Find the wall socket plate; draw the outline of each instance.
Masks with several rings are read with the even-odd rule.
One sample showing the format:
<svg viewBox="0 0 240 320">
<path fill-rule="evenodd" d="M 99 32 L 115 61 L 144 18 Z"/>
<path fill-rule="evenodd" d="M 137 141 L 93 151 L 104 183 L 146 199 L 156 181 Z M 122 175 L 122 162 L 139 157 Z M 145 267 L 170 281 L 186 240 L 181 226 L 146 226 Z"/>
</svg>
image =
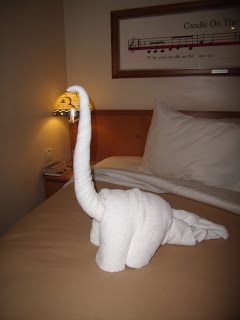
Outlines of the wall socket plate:
<svg viewBox="0 0 240 320">
<path fill-rule="evenodd" d="M 54 148 L 50 147 L 46 149 L 45 152 L 45 162 L 48 163 L 52 162 L 53 160 L 53 149 Z"/>
</svg>

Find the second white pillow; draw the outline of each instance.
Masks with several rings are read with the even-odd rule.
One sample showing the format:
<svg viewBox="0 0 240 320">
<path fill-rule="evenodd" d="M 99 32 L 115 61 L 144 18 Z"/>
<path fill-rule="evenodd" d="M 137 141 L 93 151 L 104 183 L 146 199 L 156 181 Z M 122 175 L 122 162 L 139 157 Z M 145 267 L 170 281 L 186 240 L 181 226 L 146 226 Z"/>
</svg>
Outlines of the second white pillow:
<svg viewBox="0 0 240 320">
<path fill-rule="evenodd" d="M 161 176 L 165 176 L 187 180 L 195 180 L 209 185 L 227 188 L 236 191 L 240 191 L 240 128 L 237 124 L 216 120 L 197 118 L 183 114 L 172 109 L 165 105 L 160 105 L 155 107 L 152 120 L 147 139 L 141 167 L 143 171 Z"/>
</svg>

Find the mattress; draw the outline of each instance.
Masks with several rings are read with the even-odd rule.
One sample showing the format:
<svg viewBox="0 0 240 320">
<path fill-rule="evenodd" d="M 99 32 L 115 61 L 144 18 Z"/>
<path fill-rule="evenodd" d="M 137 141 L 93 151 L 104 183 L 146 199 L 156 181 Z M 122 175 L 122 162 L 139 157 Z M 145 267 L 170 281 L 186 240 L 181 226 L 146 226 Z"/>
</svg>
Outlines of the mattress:
<svg viewBox="0 0 240 320">
<path fill-rule="evenodd" d="M 75 197 L 73 184 L 70 183 L 28 214 L 0 239 L 0 319 L 69 320 L 89 319 L 108 320 L 148 319 L 155 320 L 194 319 L 215 320 L 240 318 L 239 297 L 239 289 L 240 283 L 238 274 L 240 266 L 239 248 L 240 242 L 240 221 L 239 216 L 218 208 L 173 194 L 160 194 L 175 208 L 186 209 L 219 224 L 223 225 L 228 229 L 230 236 L 228 240 L 213 240 L 205 241 L 193 247 L 167 245 L 160 247 L 148 265 L 141 269 L 127 269 L 119 273 L 107 273 L 98 268 L 95 258 L 97 248 L 89 242 L 91 220 L 80 208 Z M 104 182 L 97 182 L 97 188 L 129 188 Z"/>
</svg>

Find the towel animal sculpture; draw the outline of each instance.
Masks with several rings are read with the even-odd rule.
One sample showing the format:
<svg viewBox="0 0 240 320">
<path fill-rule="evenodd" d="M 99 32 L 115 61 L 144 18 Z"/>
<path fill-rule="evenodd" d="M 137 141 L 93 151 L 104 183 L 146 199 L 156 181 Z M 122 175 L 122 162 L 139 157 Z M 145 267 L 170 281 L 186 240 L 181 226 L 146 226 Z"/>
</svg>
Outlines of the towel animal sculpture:
<svg viewBox="0 0 240 320">
<path fill-rule="evenodd" d="M 195 245 L 196 243 L 206 239 L 222 238 L 227 239 L 228 235 L 227 231 L 223 226 L 212 223 L 193 214 L 185 211 L 172 209 L 168 203 L 159 196 L 151 193 L 144 192 L 138 189 L 123 190 L 115 189 L 116 190 L 103 189 L 97 194 L 92 179 L 90 165 L 91 117 L 89 107 L 89 99 L 87 94 L 84 89 L 78 86 L 73 86 L 68 88 L 68 92 L 77 92 L 80 97 L 80 119 L 78 129 L 77 140 L 74 155 L 74 180 L 76 197 L 80 205 L 87 214 L 93 218 L 90 239 L 92 243 L 99 247 L 96 256 L 96 261 L 98 265 L 102 270 L 110 272 L 116 272 L 124 270 L 126 265 L 133 268 L 140 268 L 148 264 L 154 254 L 161 244 Z"/>
</svg>

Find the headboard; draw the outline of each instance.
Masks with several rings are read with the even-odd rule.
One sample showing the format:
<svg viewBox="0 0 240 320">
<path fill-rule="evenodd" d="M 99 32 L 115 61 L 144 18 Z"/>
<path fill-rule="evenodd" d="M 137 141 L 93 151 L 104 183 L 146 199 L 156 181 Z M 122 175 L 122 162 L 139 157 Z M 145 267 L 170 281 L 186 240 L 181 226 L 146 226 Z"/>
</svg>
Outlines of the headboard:
<svg viewBox="0 0 240 320">
<path fill-rule="evenodd" d="M 91 113 L 92 119 L 92 130 L 91 153 L 91 159 L 94 163 L 110 156 L 132 155 L 139 156 L 143 155 L 145 143 L 153 112 L 152 110 L 95 110 Z M 240 111 L 233 111 L 229 112 L 225 111 L 190 111 L 180 110 L 182 113 L 197 117 L 208 118 L 240 118 Z M 69 124 L 71 149 L 73 151 L 75 146 L 78 122 Z"/>
</svg>

